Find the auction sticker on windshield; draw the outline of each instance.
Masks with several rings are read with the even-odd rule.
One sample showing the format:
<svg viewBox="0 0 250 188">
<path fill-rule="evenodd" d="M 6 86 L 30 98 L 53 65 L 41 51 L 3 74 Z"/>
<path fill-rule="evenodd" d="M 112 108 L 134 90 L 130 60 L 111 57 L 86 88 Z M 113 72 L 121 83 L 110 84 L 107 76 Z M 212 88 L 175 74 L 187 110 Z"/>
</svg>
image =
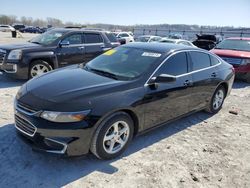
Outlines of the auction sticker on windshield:
<svg viewBox="0 0 250 188">
<path fill-rule="evenodd" d="M 161 54 L 159 53 L 145 52 L 141 55 L 143 56 L 152 57 L 156 57 L 156 58 L 161 56 Z"/>
</svg>

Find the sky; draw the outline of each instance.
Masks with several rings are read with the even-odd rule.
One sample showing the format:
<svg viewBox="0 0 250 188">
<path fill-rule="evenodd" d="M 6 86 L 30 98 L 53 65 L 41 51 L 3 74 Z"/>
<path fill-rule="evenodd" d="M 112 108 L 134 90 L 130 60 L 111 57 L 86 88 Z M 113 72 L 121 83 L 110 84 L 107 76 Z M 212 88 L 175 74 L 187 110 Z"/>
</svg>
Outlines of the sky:
<svg viewBox="0 0 250 188">
<path fill-rule="evenodd" d="M 24 16 L 45 19 L 48 17 L 52 17 L 60 19 L 64 22 L 70 21 L 83 24 L 90 23 L 102 23 L 122 25 L 149 24 L 189 24 L 204 25 L 223 26 L 246 27 L 250 27 L 250 0 L 104 0 L 106 1 L 100 0 L 0 0 L 0 14 L 11 15 L 15 15 L 19 17 Z"/>
</svg>

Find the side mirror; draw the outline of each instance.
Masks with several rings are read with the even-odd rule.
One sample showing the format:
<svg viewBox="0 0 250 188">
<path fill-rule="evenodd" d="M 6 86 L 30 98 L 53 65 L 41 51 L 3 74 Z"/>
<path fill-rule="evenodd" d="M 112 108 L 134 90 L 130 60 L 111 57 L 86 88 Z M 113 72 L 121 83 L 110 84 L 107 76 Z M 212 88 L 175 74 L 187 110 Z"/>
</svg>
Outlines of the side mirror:
<svg viewBox="0 0 250 188">
<path fill-rule="evenodd" d="M 68 46 L 70 45 L 70 42 L 68 41 L 61 41 L 59 45 L 61 46 L 59 47 Z"/>
<path fill-rule="evenodd" d="M 162 74 L 156 77 L 153 77 L 150 82 L 151 83 L 167 83 L 174 82 L 176 81 L 176 77 L 171 75 L 166 74 Z"/>
</svg>

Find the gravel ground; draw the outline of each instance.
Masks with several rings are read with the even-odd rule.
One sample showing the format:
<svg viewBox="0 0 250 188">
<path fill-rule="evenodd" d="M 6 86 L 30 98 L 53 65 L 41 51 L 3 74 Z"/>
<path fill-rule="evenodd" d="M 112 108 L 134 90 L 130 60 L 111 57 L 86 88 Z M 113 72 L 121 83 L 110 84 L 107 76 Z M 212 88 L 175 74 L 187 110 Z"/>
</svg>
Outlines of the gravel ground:
<svg viewBox="0 0 250 188">
<path fill-rule="evenodd" d="M 131 187 L 201 187 L 250 188 L 250 85 L 243 82 L 235 82 L 231 95 L 227 98 L 221 111 L 217 114 L 212 116 L 204 112 L 200 112 L 161 127 L 134 139 L 127 151 L 120 157 L 116 159 L 107 161 L 101 161 L 90 155 L 77 158 L 63 158 L 42 153 L 33 152 L 30 147 L 21 142 L 16 136 L 13 121 L 13 99 L 18 89 L 24 82 L 9 79 L 0 74 L 0 188 L 22 187 L 122 187 L 126 188 Z M 230 110 L 238 111 L 238 115 L 229 113 Z M 3 41 L 0 36 L 0 43 Z"/>
</svg>

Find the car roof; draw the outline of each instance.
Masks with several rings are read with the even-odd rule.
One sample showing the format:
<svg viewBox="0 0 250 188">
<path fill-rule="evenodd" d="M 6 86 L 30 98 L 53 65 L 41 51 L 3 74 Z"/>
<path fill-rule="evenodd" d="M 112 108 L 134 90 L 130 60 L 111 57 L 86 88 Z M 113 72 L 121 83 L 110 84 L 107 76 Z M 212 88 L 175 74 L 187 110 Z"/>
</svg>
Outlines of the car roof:
<svg viewBox="0 0 250 188">
<path fill-rule="evenodd" d="M 167 53 L 171 51 L 186 50 L 190 49 L 190 50 L 194 49 L 197 50 L 197 48 L 177 44 L 161 43 L 150 43 L 137 42 L 133 43 L 130 43 L 123 46 L 125 47 L 129 47 L 142 49 L 150 51 L 153 51 L 161 53 Z"/>
<path fill-rule="evenodd" d="M 250 40 L 250 38 L 242 37 L 230 37 L 225 39 L 239 40 Z"/>
</svg>

